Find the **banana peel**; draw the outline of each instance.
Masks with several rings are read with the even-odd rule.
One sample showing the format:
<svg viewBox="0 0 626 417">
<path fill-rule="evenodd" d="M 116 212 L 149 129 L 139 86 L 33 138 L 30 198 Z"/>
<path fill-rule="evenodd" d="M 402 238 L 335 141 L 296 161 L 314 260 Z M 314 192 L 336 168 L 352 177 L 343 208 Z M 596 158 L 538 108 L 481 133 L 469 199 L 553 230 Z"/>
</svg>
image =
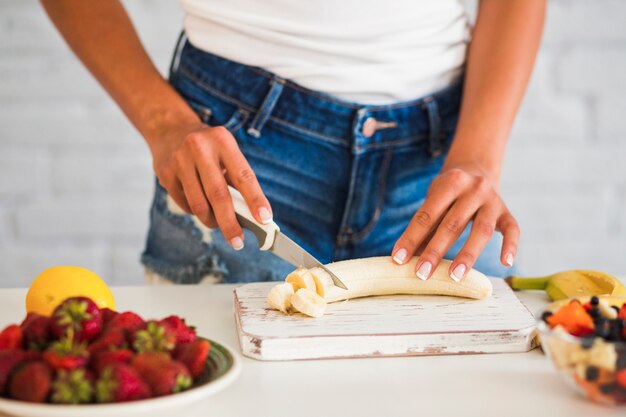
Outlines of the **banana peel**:
<svg viewBox="0 0 626 417">
<path fill-rule="evenodd" d="M 582 296 L 601 295 L 626 295 L 626 287 L 615 277 L 611 275 L 600 271 L 590 270 L 569 270 L 542 277 L 529 278 L 525 277 L 513 276 L 506 278 L 506 282 L 515 290 L 544 290 L 553 301 Z"/>
</svg>

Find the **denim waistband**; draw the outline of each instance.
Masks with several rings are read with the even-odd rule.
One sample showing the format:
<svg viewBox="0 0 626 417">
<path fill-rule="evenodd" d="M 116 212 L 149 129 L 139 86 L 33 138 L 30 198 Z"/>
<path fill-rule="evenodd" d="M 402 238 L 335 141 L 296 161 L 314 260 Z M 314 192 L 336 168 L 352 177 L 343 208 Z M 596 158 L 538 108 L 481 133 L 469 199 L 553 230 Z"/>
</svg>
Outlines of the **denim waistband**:
<svg viewBox="0 0 626 417">
<path fill-rule="evenodd" d="M 313 134 L 323 140 L 353 148 L 356 152 L 367 149 L 419 141 L 429 141 L 431 153 L 440 154 L 443 145 L 440 141 L 444 134 L 441 121 L 457 115 L 460 104 L 462 85 L 461 80 L 446 88 L 430 95 L 406 102 L 383 105 L 369 105 L 345 101 L 324 93 L 312 90 L 260 68 L 235 62 L 199 49 L 190 44 L 183 33 L 179 42 L 171 67 L 172 76 L 180 75 L 192 79 L 198 87 L 245 110 L 251 114 L 246 130 L 248 134 L 254 137 L 260 136 L 264 124 L 271 119 Z"/>
</svg>

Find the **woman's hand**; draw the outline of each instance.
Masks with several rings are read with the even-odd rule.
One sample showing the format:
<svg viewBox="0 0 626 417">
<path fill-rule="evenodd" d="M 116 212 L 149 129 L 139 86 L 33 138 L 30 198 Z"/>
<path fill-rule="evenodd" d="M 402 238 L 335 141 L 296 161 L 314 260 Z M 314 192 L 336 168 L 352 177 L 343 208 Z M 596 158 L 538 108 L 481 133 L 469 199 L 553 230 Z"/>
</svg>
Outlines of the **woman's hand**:
<svg viewBox="0 0 626 417">
<path fill-rule="evenodd" d="M 520 231 L 516 221 L 507 208 L 498 193 L 493 181 L 475 167 L 462 167 L 458 166 L 446 169 L 432 182 L 423 204 L 415 214 L 405 231 L 396 243 L 392 253 L 395 263 L 403 264 L 415 253 L 420 254 L 416 267 L 416 275 L 423 280 L 428 279 L 442 258 L 461 234 L 470 221 L 474 220 L 469 237 L 450 266 L 449 274 L 452 279 L 460 281 L 474 264 L 480 253 L 495 231 L 500 231 L 504 236 L 500 258 L 503 265 L 512 266 L 516 255 Z"/>
<path fill-rule="evenodd" d="M 227 185 L 230 184 L 240 191 L 256 220 L 264 224 L 272 221 L 272 213 L 269 202 L 264 195 L 253 171 L 238 146 L 236 140 L 226 128 L 220 126 L 211 127 L 199 122 L 175 127 L 156 143 L 151 146 L 153 157 L 154 169 L 160 184 L 166 189 L 174 201 L 185 211 L 196 216 L 203 223 L 212 229 L 219 226 L 224 236 L 234 249 L 239 250 L 244 247 L 243 232 L 236 218 L 232 201 Z"/>
</svg>

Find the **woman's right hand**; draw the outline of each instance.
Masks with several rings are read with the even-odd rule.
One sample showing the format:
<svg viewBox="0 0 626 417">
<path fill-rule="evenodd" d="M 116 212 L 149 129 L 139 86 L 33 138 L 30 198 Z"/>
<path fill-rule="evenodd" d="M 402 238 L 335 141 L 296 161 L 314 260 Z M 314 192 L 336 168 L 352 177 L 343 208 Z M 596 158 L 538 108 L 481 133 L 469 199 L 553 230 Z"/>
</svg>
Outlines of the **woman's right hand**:
<svg viewBox="0 0 626 417">
<path fill-rule="evenodd" d="M 233 135 L 225 128 L 221 126 L 212 127 L 198 121 L 189 125 L 177 126 L 161 137 L 158 143 L 151 142 L 154 170 L 161 186 L 165 188 L 174 201 L 186 212 L 194 215 L 204 224 L 211 228 L 219 227 L 226 239 L 234 249 L 239 250 L 244 246 L 242 229 L 236 218 L 232 201 L 228 188 L 228 183 L 240 191 L 256 220 L 264 224 L 269 223 L 272 219 L 271 207 L 261 188 L 253 171 L 241 151 Z"/>
</svg>

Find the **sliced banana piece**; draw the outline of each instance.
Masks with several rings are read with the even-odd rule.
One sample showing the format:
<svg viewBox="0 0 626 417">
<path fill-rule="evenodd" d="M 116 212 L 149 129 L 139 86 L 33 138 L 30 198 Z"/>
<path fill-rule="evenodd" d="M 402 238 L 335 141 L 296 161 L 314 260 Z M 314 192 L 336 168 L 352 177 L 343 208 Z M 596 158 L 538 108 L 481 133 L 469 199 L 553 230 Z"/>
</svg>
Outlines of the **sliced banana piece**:
<svg viewBox="0 0 626 417">
<path fill-rule="evenodd" d="M 291 298 L 291 303 L 294 309 L 306 315 L 313 317 L 320 317 L 324 314 L 327 304 L 325 300 L 319 295 L 317 293 L 307 289 L 302 288 L 297 290 Z"/>
<path fill-rule="evenodd" d="M 292 313 L 292 306 L 291 299 L 294 294 L 294 289 L 291 283 L 282 283 L 278 284 L 271 289 L 268 295 L 267 300 L 271 308 L 278 310 L 286 314 Z"/>
<path fill-rule="evenodd" d="M 317 294 L 323 297 L 328 293 L 329 289 L 333 287 L 334 283 L 331 276 L 324 269 L 320 268 L 316 268 L 309 271 L 313 278 L 315 283 L 316 289 Z"/>
<path fill-rule="evenodd" d="M 293 286 L 294 291 L 303 288 L 311 291 L 316 293 L 316 286 L 315 281 L 312 275 L 309 270 L 303 267 L 300 267 L 288 275 L 285 281 Z"/>
</svg>

